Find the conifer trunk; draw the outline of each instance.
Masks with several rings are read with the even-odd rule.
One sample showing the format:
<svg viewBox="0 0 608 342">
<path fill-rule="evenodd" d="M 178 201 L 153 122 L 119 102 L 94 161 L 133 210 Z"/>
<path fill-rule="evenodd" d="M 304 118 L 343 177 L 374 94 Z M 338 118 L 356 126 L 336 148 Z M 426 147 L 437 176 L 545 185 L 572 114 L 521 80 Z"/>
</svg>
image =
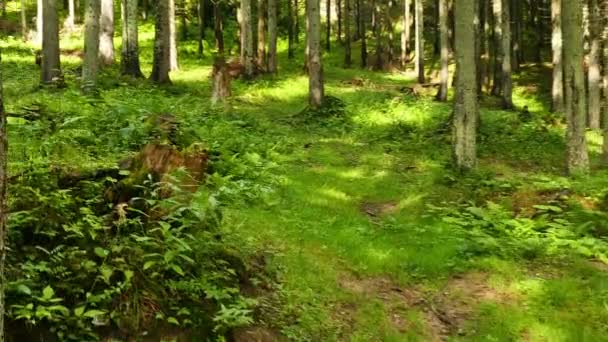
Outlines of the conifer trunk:
<svg viewBox="0 0 608 342">
<path fill-rule="evenodd" d="M 70 31 L 74 30 L 75 24 L 75 9 L 74 0 L 68 0 L 68 15 L 65 21 L 65 28 L 69 31 Z"/>
<path fill-rule="evenodd" d="M 169 10 L 168 12 L 169 34 L 169 43 L 170 49 L 169 47 L 170 59 L 170 71 L 178 70 L 179 66 L 178 66 L 177 43 L 177 34 L 175 16 L 175 0 L 169 0 L 168 6 Z"/>
<path fill-rule="evenodd" d="M 564 109 L 564 86 L 563 82 L 562 39 L 561 8 L 561 0 L 551 0 L 552 40 L 551 38 L 552 52 L 552 63 L 553 67 L 552 82 L 552 111 L 556 113 L 563 113 Z"/>
<path fill-rule="evenodd" d="M 441 65 L 440 76 L 440 86 L 436 97 L 438 101 L 442 101 L 443 102 L 447 100 L 449 72 L 448 67 L 449 59 L 448 14 L 448 0 L 439 0 L 439 20 L 440 46 L 440 61 Z"/>
<path fill-rule="evenodd" d="M 96 79 L 99 65 L 99 61 L 98 57 L 99 53 L 100 33 L 100 22 L 101 0 L 87 0 L 85 12 L 85 26 L 84 49 L 84 61 L 82 71 L 82 88 L 83 92 L 88 93 L 92 92 L 96 86 Z"/>
<path fill-rule="evenodd" d="M 410 45 L 411 35 L 410 31 L 411 27 L 411 18 L 410 14 L 411 10 L 410 8 L 411 4 L 411 0 L 404 0 L 403 26 L 401 41 L 401 64 L 402 68 L 406 67 L 408 61 L 408 57 L 410 50 Z"/>
<path fill-rule="evenodd" d="M 44 30 L 43 26 L 44 10 L 44 6 L 45 0 L 37 0 L 36 27 L 36 37 L 35 44 L 38 46 L 42 46 L 43 40 L 43 30 Z M 57 10 L 55 4 L 55 11 Z"/>
<path fill-rule="evenodd" d="M 331 0 L 326 0 L 326 20 L 327 24 L 326 29 L 326 40 L 325 38 L 326 46 L 326 50 L 329 52 L 331 49 L 331 44 L 330 39 L 331 41 Z"/>
<path fill-rule="evenodd" d="M 198 17 L 198 48 L 197 52 L 199 59 L 203 58 L 204 54 L 204 50 L 205 28 L 205 0 L 199 0 L 198 5 L 198 9 L 197 13 Z"/>
<path fill-rule="evenodd" d="M 294 30 L 295 32 L 294 26 L 295 22 L 294 17 L 294 11 L 293 4 L 292 0 L 287 0 L 287 8 L 288 14 L 287 12 L 288 20 L 288 58 L 293 60 L 294 56 Z"/>
<path fill-rule="evenodd" d="M 219 0 L 218 2 L 214 2 L 214 25 L 215 45 L 219 55 L 223 55 L 224 53 L 223 25 L 222 13 Z"/>
<path fill-rule="evenodd" d="M 59 33 L 58 15 L 57 11 L 56 0 L 43 0 L 43 5 L 42 14 L 45 18 L 43 23 L 42 34 L 42 52 L 41 75 L 41 83 L 46 84 L 57 83 L 61 83 L 62 81 L 60 62 Z"/>
<path fill-rule="evenodd" d="M 170 43 L 169 12 L 170 7 L 169 0 L 159 0 L 157 3 L 156 15 L 154 48 L 153 63 L 153 68 L 150 78 L 154 83 L 163 84 L 171 83 L 169 76 L 170 66 Z"/>
<path fill-rule="evenodd" d="M 602 13 L 604 29 L 603 30 L 603 63 L 604 67 L 603 72 L 603 94 L 604 96 L 602 118 L 603 116 L 603 149 L 602 158 L 605 164 L 608 165 L 608 1 L 604 1 L 601 13 Z"/>
<path fill-rule="evenodd" d="M 128 75 L 137 78 L 143 77 L 140 67 L 138 37 L 138 4 L 137 0 L 122 0 L 121 13 L 122 11 L 122 40 L 121 63 L 121 73 L 124 75 Z"/>
<path fill-rule="evenodd" d="M 110 65 L 114 63 L 114 7 L 113 0 L 100 0 L 101 2 L 100 26 L 99 49 L 99 57 L 101 65 Z"/>
<path fill-rule="evenodd" d="M 587 88 L 588 90 L 588 124 L 591 129 L 600 129 L 601 105 L 601 91 L 600 87 L 601 75 L 600 69 L 601 51 L 601 36 L 602 32 L 599 13 L 600 8 L 597 0 L 589 0 L 588 4 L 589 8 L 589 43 Z"/>
<path fill-rule="evenodd" d="M 309 85 L 309 104 L 314 110 L 322 107 L 324 96 L 323 71 L 321 53 L 321 33 L 320 10 L 320 0 L 307 0 L 307 15 L 308 29 L 307 36 L 309 51 L 308 63 Z"/>
<path fill-rule="evenodd" d="M 512 54 L 511 35 L 511 27 L 510 6 L 509 4 L 510 0 L 497 0 L 502 2 L 502 16 L 501 20 L 502 28 L 502 44 L 501 48 L 502 56 L 502 70 L 501 74 L 502 78 L 502 105 L 504 109 L 513 109 L 512 94 L 512 65 L 511 58 Z"/>
<path fill-rule="evenodd" d="M 21 31 L 22 39 L 25 43 L 28 39 L 28 27 L 27 23 L 26 4 L 26 0 L 21 0 L 20 12 L 21 16 Z"/>
<path fill-rule="evenodd" d="M 349 68 L 352 66 L 351 45 L 351 9 L 350 5 L 352 0 L 343 0 L 345 8 L 344 9 L 345 13 L 344 20 L 344 43 L 345 55 L 344 64 L 345 68 Z"/>
<path fill-rule="evenodd" d="M 422 0 L 415 0 L 415 47 L 416 53 L 415 72 L 419 83 L 425 83 L 424 58 L 424 26 L 423 5 Z"/>
<path fill-rule="evenodd" d="M 275 74 L 277 73 L 277 0 L 268 0 L 268 28 L 269 36 L 268 59 L 268 72 Z"/>
<path fill-rule="evenodd" d="M 6 304 L 5 300 L 6 282 L 5 268 L 8 240 L 7 223 L 7 184 L 8 162 L 8 151 L 7 122 L 6 113 L 4 108 L 3 93 L 2 74 L 0 69 L 0 341 L 5 342 L 5 320 Z"/>
<path fill-rule="evenodd" d="M 258 0 L 258 10 L 257 33 L 257 64 L 260 69 L 264 70 L 266 65 L 266 40 L 267 22 L 266 20 L 268 12 L 267 4 L 267 0 Z"/>
</svg>

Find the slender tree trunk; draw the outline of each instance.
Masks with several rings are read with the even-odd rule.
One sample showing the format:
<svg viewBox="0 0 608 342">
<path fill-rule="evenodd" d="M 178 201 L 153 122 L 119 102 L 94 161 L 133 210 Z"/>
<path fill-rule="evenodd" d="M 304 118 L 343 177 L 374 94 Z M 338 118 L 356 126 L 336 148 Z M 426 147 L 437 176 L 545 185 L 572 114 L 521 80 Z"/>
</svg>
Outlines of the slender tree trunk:
<svg viewBox="0 0 608 342">
<path fill-rule="evenodd" d="M 266 62 L 266 38 L 267 24 L 266 19 L 268 12 L 267 0 L 258 0 L 258 6 L 257 39 L 257 64 L 261 70 L 265 70 Z"/>
<path fill-rule="evenodd" d="M 43 30 L 44 30 L 43 26 L 43 22 L 44 14 L 43 15 L 44 7 L 44 1 L 46 0 L 37 0 L 37 4 L 36 25 L 36 39 L 35 44 L 38 46 L 42 46 L 43 40 Z M 55 6 L 55 10 L 56 12 L 56 8 Z"/>
<path fill-rule="evenodd" d="M 124 75 L 128 75 L 137 78 L 143 77 L 140 67 L 138 40 L 138 5 L 137 0 L 122 0 L 121 13 L 122 11 L 122 41 L 121 64 L 121 73 Z"/>
<path fill-rule="evenodd" d="M 294 11 L 293 4 L 292 0 L 287 0 L 288 20 L 287 26 L 288 32 L 288 58 L 293 60 L 294 56 L 294 30 L 295 32 L 294 26 L 295 22 L 294 17 Z"/>
<path fill-rule="evenodd" d="M 170 71 L 179 70 L 178 62 L 177 43 L 177 35 L 175 15 L 175 0 L 169 0 L 169 32 L 170 42 L 169 40 L 170 47 L 169 52 L 170 50 Z"/>
<path fill-rule="evenodd" d="M 99 48 L 99 57 L 101 65 L 110 65 L 114 63 L 114 8 L 113 0 L 101 0 L 101 6 Z"/>
<path fill-rule="evenodd" d="M 342 1 L 340 0 L 336 0 L 336 4 L 337 24 L 337 34 L 336 38 L 339 43 L 342 43 L 342 22 L 343 18 L 342 9 Z"/>
<path fill-rule="evenodd" d="M 223 25 L 222 13 L 219 1 L 214 3 L 214 31 L 216 46 L 219 55 L 223 55 L 224 53 Z"/>
<path fill-rule="evenodd" d="M 324 93 L 323 70 L 321 52 L 321 32 L 320 9 L 320 0 L 307 0 L 307 16 L 308 28 L 307 37 L 309 49 L 309 59 L 308 63 L 309 73 L 309 104 L 313 109 L 317 109 L 322 106 L 324 98 Z"/>
<path fill-rule="evenodd" d="M 5 307 L 5 287 L 6 282 L 5 269 L 8 239 L 7 224 L 7 184 L 8 162 L 8 149 L 7 122 L 6 113 L 4 108 L 3 93 L 2 74 L 0 69 L 0 341 L 5 342 L 5 332 L 4 325 L 6 308 Z"/>
<path fill-rule="evenodd" d="M 487 91 L 489 88 L 488 84 L 489 62 L 489 44 L 488 40 L 489 32 L 489 22 L 488 9 L 490 5 L 487 1 L 479 1 L 479 16 L 480 20 L 479 27 L 479 32 L 478 36 L 480 52 L 478 59 L 478 91 L 480 95 L 483 93 L 485 87 Z"/>
<path fill-rule="evenodd" d="M 75 14 L 74 19 L 75 23 L 80 23 L 82 22 L 81 9 L 81 4 L 80 0 L 74 0 Z"/>
<path fill-rule="evenodd" d="M 294 17 L 295 21 L 295 43 L 298 44 L 299 44 L 300 32 L 300 27 L 299 12 L 300 14 L 299 4 L 298 0 L 294 0 L 294 9 L 295 13 Z"/>
<path fill-rule="evenodd" d="M 394 32 L 392 18 L 391 13 L 392 15 L 392 11 L 394 0 L 388 0 L 388 5 L 386 9 L 385 17 L 386 21 L 386 31 L 388 31 L 388 35 L 387 58 L 387 64 L 391 69 L 393 64 L 394 58 Z"/>
<path fill-rule="evenodd" d="M 401 40 L 401 66 L 405 69 L 409 58 L 408 57 L 410 50 L 410 45 L 411 35 L 410 31 L 411 27 L 411 14 L 410 16 L 411 11 L 410 7 L 411 3 L 411 0 L 404 0 L 404 9 L 403 24 L 403 28 Z"/>
<path fill-rule="evenodd" d="M 440 44 L 439 21 L 439 1 L 441 0 L 435 0 L 433 5 L 433 21 L 432 25 L 433 35 L 433 57 L 440 55 L 441 49 Z"/>
<path fill-rule="evenodd" d="M 58 15 L 57 11 L 56 0 L 43 0 L 43 8 L 42 12 L 45 19 L 42 31 L 42 53 L 41 82 L 44 84 L 59 84 L 63 83 L 60 64 L 59 31 Z"/>
<path fill-rule="evenodd" d="M 345 55 L 344 64 L 345 68 L 349 68 L 352 66 L 351 45 L 351 33 L 350 29 L 351 25 L 351 9 L 350 5 L 352 0 L 343 0 L 345 8 L 344 7 L 345 12 L 344 19 L 344 43 Z"/>
<path fill-rule="evenodd" d="M 205 0 L 198 0 L 198 12 L 197 10 L 198 17 L 198 26 L 199 24 L 198 31 L 198 48 L 197 53 L 199 59 L 202 59 L 204 55 L 204 50 L 205 28 Z"/>
<path fill-rule="evenodd" d="M 589 8 L 589 39 L 590 48 L 588 56 L 588 113 L 588 124 L 591 129 L 600 129 L 601 107 L 601 92 L 600 85 L 601 77 L 600 66 L 601 56 L 601 41 L 602 27 L 599 13 L 600 8 L 597 0 L 588 0 Z"/>
<path fill-rule="evenodd" d="M 476 135 L 478 112 L 476 81 L 475 33 L 475 23 L 471 18 L 475 12 L 475 0 L 456 0 L 454 5 L 455 13 L 455 39 L 458 43 L 455 47 L 457 80 L 454 108 L 454 159 L 457 169 L 465 171 L 474 168 L 476 164 Z"/>
<path fill-rule="evenodd" d="M 425 83 L 424 58 L 424 26 L 423 5 L 422 0 L 415 0 L 415 5 L 416 39 L 416 57 L 415 70 L 419 83 Z"/>
<path fill-rule="evenodd" d="M 361 37 L 361 22 L 362 24 L 361 15 L 361 0 L 355 0 L 355 31 L 353 39 L 354 41 L 358 41 Z"/>
<path fill-rule="evenodd" d="M 74 0 L 68 0 L 68 15 L 65 21 L 65 28 L 70 32 L 74 30 L 75 24 L 75 9 Z"/>
<path fill-rule="evenodd" d="M 251 0 L 241 0 L 241 62 L 245 68 L 245 76 L 249 78 L 253 77 L 254 72 L 253 53 L 254 48 L 253 39 L 252 14 Z"/>
<path fill-rule="evenodd" d="M 268 24 L 269 40 L 268 63 L 268 72 L 275 74 L 277 73 L 277 0 L 268 0 Z"/>
<path fill-rule="evenodd" d="M 447 98 L 449 77 L 448 63 L 449 65 L 449 52 L 448 21 L 448 0 L 440 0 L 439 5 L 439 27 L 441 51 L 440 56 L 441 61 L 440 82 L 439 90 L 436 97 L 438 101 L 446 102 Z"/>
<path fill-rule="evenodd" d="M 512 94 L 512 64 L 511 59 L 512 53 L 511 38 L 511 24 L 509 0 L 500 0 L 502 3 L 502 49 L 502 88 L 503 92 L 502 99 L 502 105 L 504 109 L 513 109 Z"/>
<path fill-rule="evenodd" d="M 145 21 L 147 21 L 148 17 L 148 9 L 149 7 L 148 0 L 143 0 L 142 3 L 142 19 Z"/>
<path fill-rule="evenodd" d="M 28 31 L 26 7 L 26 0 L 21 0 L 21 6 L 20 10 L 21 16 L 21 29 L 22 39 L 24 42 L 28 40 Z"/>
<path fill-rule="evenodd" d="M 494 43 L 494 79 L 492 91 L 492 95 L 499 96 L 502 91 L 502 67 L 505 53 L 502 46 L 503 36 L 502 0 L 493 0 L 493 4 L 494 34 L 493 45 Z"/>
<path fill-rule="evenodd" d="M 96 81 L 99 65 L 99 61 L 98 57 L 99 53 L 100 37 L 100 22 L 101 0 L 87 0 L 85 14 L 84 60 L 82 71 L 82 89 L 84 93 L 89 93 L 95 90 L 96 86 Z"/>
<path fill-rule="evenodd" d="M 583 55 L 583 41 L 582 0 L 562 0 L 562 20 L 563 46 L 565 93 L 565 112 L 568 124 L 566 137 L 567 147 L 567 169 L 569 173 L 585 172 L 589 170 L 589 161 L 585 134 L 586 122 L 585 80 L 583 66 L 584 60 Z"/>
<path fill-rule="evenodd" d="M 561 0 L 551 0 L 552 40 L 551 38 L 552 46 L 552 62 L 553 66 L 552 87 L 552 111 L 558 113 L 563 113 L 564 109 L 564 94 L 563 73 L 562 50 L 562 36 L 561 13 Z"/>
<path fill-rule="evenodd" d="M 604 67 L 603 72 L 603 93 L 604 97 L 603 106 L 603 115 L 602 113 L 603 121 L 603 150 L 602 157 L 604 164 L 608 165 L 608 1 L 604 1 L 602 11 L 603 22 L 604 26 L 603 33 L 603 63 Z"/>
<path fill-rule="evenodd" d="M 326 30 L 326 42 L 325 40 L 326 46 L 326 50 L 329 52 L 331 49 L 331 41 L 330 43 L 331 35 L 331 0 L 326 0 L 326 19 L 327 23 Z"/>
<path fill-rule="evenodd" d="M 382 39 L 380 31 L 379 16 L 379 6 L 377 0 L 373 0 L 372 5 L 372 30 L 374 35 L 375 43 L 376 41 L 375 48 L 375 53 L 374 70 L 383 70 L 383 58 Z"/>
<path fill-rule="evenodd" d="M 365 22 L 365 10 L 363 7 L 363 3 L 361 3 L 361 0 L 356 0 L 359 8 L 359 21 L 360 19 L 359 25 L 360 29 L 361 49 L 361 67 L 366 68 L 368 64 L 367 61 L 368 54 L 367 49 L 367 38 Z"/>
<path fill-rule="evenodd" d="M 153 62 L 153 68 L 150 78 L 154 83 L 163 84 L 171 83 L 169 76 L 170 66 L 170 42 L 171 38 L 170 21 L 170 0 L 158 0 L 156 11 L 155 36 Z"/>
<path fill-rule="evenodd" d="M 544 40 L 545 42 L 544 33 L 544 22 L 542 14 L 544 7 L 544 0 L 537 0 L 537 13 L 536 17 L 537 23 L 536 22 L 538 43 L 536 51 L 537 53 L 536 59 L 540 64 L 542 61 L 542 52 L 544 48 Z"/>
</svg>

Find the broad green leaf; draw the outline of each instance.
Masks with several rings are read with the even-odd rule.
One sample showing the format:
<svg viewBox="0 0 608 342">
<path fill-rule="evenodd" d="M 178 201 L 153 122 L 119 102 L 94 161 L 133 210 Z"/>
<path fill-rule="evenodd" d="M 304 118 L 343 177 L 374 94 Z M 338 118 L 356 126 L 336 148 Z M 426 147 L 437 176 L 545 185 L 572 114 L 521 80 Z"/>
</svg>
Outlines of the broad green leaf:
<svg viewBox="0 0 608 342">
<path fill-rule="evenodd" d="M 55 292 L 51 286 L 50 285 L 46 287 L 42 290 L 43 299 L 49 300 L 54 297 Z"/>
</svg>

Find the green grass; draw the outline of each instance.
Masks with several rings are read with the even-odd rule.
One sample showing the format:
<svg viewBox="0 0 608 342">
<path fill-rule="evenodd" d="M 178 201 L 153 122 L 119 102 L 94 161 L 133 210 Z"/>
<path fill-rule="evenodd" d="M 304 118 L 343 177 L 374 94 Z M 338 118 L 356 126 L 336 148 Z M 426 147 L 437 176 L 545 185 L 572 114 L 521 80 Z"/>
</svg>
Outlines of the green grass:
<svg viewBox="0 0 608 342">
<path fill-rule="evenodd" d="M 594 174 L 571 180 L 563 177 L 564 146 L 562 125 L 544 125 L 541 117 L 548 116 L 546 90 L 542 84 L 530 91 L 534 79 L 548 77 L 541 68 L 527 67 L 516 79 L 514 104 L 529 107 L 536 119 L 528 125 L 520 122 L 515 112 L 504 112 L 485 102 L 481 115 L 479 171 L 465 177 L 450 170 L 450 136 L 442 128 L 451 113 L 451 105 L 434 102 L 430 96 L 416 97 L 399 92 L 399 87 L 413 83 L 413 75 L 377 73 L 358 69 L 342 69 L 341 49 L 336 45 L 326 57 L 326 92 L 347 104 L 345 118 L 308 122 L 301 119 L 307 100 L 307 78 L 301 74 L 301 59 L 287 61 L 285 42 L 280 43 L 280 69 L 278 77 L 265 76 L 253 82 L 234 82 L 234 96 L 226 107 L 214 108 L 209 105 L 211 58 L 195 59 L 195 42 L 180 43 L 180 70 L 171 74 L 173 85 L 159 88 L 143 80 L 135 82 L 118 77 L 117 66 L 102 72 L 100 98 L 83 98 L 78 91 L 78 75 L 68 71 L 77 68 L 79 61 L 72 57 L 61 60 L 67 75 L 68 89 L 37 89 L 38 71 L 33 62 L 33 47 L 11 38 L 2 40 L 4 87 L 8 112 L 16 112 L 37 102 L 58 117 L 58 129 L 49 135 L 15 119 L 10 122 L 11 172 L 19 172 L 35 162 L 86 167 L 112 164 L 134 150 L 138 124 L 152 113 L 171 112 L 188 125 L 201 142 L 225 155 L 245 154 L 271 184 L 251 191 L 269 190 L 259 200 L 226 204 L 223 225 L 242 240 L 273 255 L 269 266 L 278 270 L 282 308 L 278 317 L 267 318 L 292 339 L 318 341 L 428 341 L 444 336 L 454 340 L 502 341 L 519 340 L 544 341 L 608 341 L 608 274 L 604 264 L 589 261 L 596 253 L 585 257 L 565 245 L 531 259 L 489 248 L 478 254 L 468 230 L 443 221 L 438 213 L 428 211 L 428 205 L 457 207 L 468 200 L 481 208 L 488 200 L 512 206 L 510 194 L 522 189 L 570 188 L 572 196 L 600 200 L 608 184 L 608 172 L 598 168 L 599 137 L 589 134 Z M 153 28 L 149 22 L 141 26 L 142 70 L 150 72 Z M 469 284 L 491 294 L 478 298 L 478 292 L 460 292 L 453 285 L 455 280 L 476 272 L 484 275 L 482 284 Z M 434 310 L 447 311 L 448 322 L 433 324 Z M 73 36 L 61 42 L 66 49 L 80 46 L 81 37 Z M 415 292 L 416 300 L 395 302 L 405 290 Z M 79 121 L 96 122 L 97 130 L 92 132 L 80 127 Z M 363 88 L 347 83 L 355 77 L 367 80 Z M 496 236 L 497 246 L 513 242 L 500 234 Z M 356 285 L 381 284 L 358 291 Z M 374 208 L 390 208 L 385 212 L 368 213 Z M 602 244 L 606 236 L 599 236 L 592 243 Z M 525 242 L 515 239 L 516 249 Z"/>
</svg>

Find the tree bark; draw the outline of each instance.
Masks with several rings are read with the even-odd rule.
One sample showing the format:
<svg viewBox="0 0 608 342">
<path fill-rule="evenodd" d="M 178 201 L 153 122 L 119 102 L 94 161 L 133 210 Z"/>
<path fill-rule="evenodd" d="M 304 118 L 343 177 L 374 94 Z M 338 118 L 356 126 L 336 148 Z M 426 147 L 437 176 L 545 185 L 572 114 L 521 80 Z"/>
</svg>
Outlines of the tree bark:
<svg viewBox="0 0 608 342">
<path fill-rule="evenodd" d="M 68 15 L 65 21 L 65 28 L 70 32 L 74 30 L 75 24 L 75 9 L 74 0 L 68 0 Z"/>
<path fill-rule="evenodd" d="M 502 68 L 504 56 L 503 46 L 502 44 L 503 40 L 502 33 L 503 35 L 502 0 L 493 0 L 492 7 L 494 23 L 494 37 L 493 41 L 494 47 L 493 79 L 494 79 L 492 90 L 492 95 L 499 96 L 502 92 Z"/>
<path fill-rule="evenodd" d="M 449 72 L 448 68 L 449 60 L 449 54 L 448 19 L 448 0 L 440 0 L 439 5 L 439 22 L 440 42 L 441 48 L 440 57 L 441 61 L 440 82 L 440 86 L 437 94 L 436 99 L 443 102 L 447 100 Z"/>
<path fill-rule="evenodd" d="M 320 0 L 307 0 L 307 7 L 308 29 L 307 35 L 309 50 L 309 59 L 308 63 L 309 73 L 309 104 L 313 110 L 321 107 L 324 99 L 324 93 L 323 70 L 321 52 L 321 32 L 320 9 Z"/>
<path fill-rule="evenodd" d="M 562 35 L 561 12 L 561 0 L 551 0 L 552 40 L 551 38 L 552 48 L 552 63 L 553 67 L 552 86 L 552 111 L 556 113 L 563 113 L 564 109 L 564 95 L 563 72 L 562 49 Z"/>
<path fill-rule="evenodd" d="M 99 65 L 99 61 L 98 57 L 99 53 L 100 37 L 100 24 L 101 0 L 87 0 L 85 12 L 85 28 L 84 51 L 84 61 L 82 71 L 82 89 L 84 93 L 89 93 L 95 90 L 96 86 L 96 81 Z"/>
<path fill-rule="evenodd" d="M 149 6 L 148 4 L 148 0 L 143 0 L 142 3 L 142 19 L 145 21 L 147 21 L 148 17 L 148 10 Z"/>
<path fill-rule="evenodd" d="M 585 134 L 586 124 L 585 78 L 583 66 L 584 62 L 582 20 L 582 0 L 562 0 L 562 8 L 561 12 L 562 18 L 563 48 L 565 91 L 565 112 L 567 119 L 567 132 L 566 136 L 567 148 L 567 170 L 570 174 L 589 171 L 589 161 Z"/>
<path fill-rule="evenodd" d="M 266 70 L 266 41 L 267 23 L 266 19 L 268 12 L 267 0 L 259 0 L 258 3 L 259 8 L 258 9 L 257 35 L 257 64 L 261 70 Z"/>
<path fill-rule="evenodd" d="M 604 19 L 603 40 L 603 63 L 604 67 L 603 72 L 603 93 L 604 97 L 603 108 L 603 148 L 602 157 L 604 164 L 608 165 L 608 1 L 604 1 L 602 11 L 602 15 Z"/>
<path fill-rule="evenodd" d="M 403 28 L 401 40 L 401 62 L 402 68 L 406 67 L 408 60 L 408 56 L 410 51 L 411 29 L 411 14 L 410 16 L 411 10 L 410 8 L 411 4 L 411 0 L 404 0 L 404 9 L 403 24 Z"/>
<path fill-rule="evenodd" d="M 379 16 L 379 7 L 378 0 L 372 0 L 372 29 L 375 41 L 375 57 L 373 69 L 376 70 L 383 70 L 383 58 L 382 39 L 380 31 Z"/>
<path fill-rule="evenodd" d="M 42 46 L 43 40 L 43 34 L 44 27 L 43 29 L 44 7 L 44 1 L 46 0 L 37 0 L 36 26 L 36 37 L 35 44 L 38 46 Z M 54 10 L 57 11 L 56 6 L 55 4 Z"/>
<path fill-rule="evenodd" d="M 56 0 L 43 0 L 43 8 L 42 12 L 45 19 L 42 31 L 42 52 L 41 83 L 46 84 L 61 84 L 63 81 L 61 72 L 60 61 L 59 34 L 59 27 Z"/>
<path fill-rule="evenodd" d="M 287 0 L 288 12 L 288 58 L 293 60 L 294 56 L 294 33 L 295 29 L 294 26 L 295 22 L 294 17 L 294 8 L 292 0 Z"/>
<path fill-rule="evenodd" d="M 241 62 L 245 68 L 245 76 L 249 78 L 253 77 L 254 72 L 253 53 L 254 48 L 253 43 L 252 11 L 251 0 L 241 0 Z"/>
<path fill-rule="evenodd" d="M 330 43 L 331 35 L 331 0 L 326 0 L 326 20 L 327 24 L 326 29 L 326 38 L 325 40 L 327 53 L 331 50 L 331 41 Z"/>
<path fill-rule="evenodd" d="M 502 55 L 502 74 L 501 72 L 502 80 L 502 105 L 504 109 L 513 109 L 512 94 L 512 65 L 511 58 L 512 54 L 511 35 L 511 21 L 509 0 L 500 0 L 502 3 L 502 49 L 501 47 Z"/>
<path fill-rule="evenodd" d="M 197 13 L 198 19 L 198 48 L 197 53 L 199 59 L 202 59 L 204 55 L 204 50 L 205 28 L 205 0 L 198 0 L 198 9 Z"/>
<path fill-rule="evenodd" d="M 138 5 L 137 0 L 122 0 L 121 13 L 122 11 L 122 40 L 121 63 L 121 73 L 124 75 L 128 75 L 137 78 L 143 77 L 140 67 L 138 37 Z"/>
<path fill-rule="evenodd" d="M 156 15 L 154 48 L 153 63 L 153 69 L 150 77 L 151 81 L 160 84 L 166 84 L 171 83 L 169 76 L 170 66 L 170 33 L 170 0 L 159 0 L 157 3 Z"/>
<path fill-rule="evenodd" d="M 8 240 L 7 223 L 7 190 L 8 156 L 7 118 L 4 106 L 2 75 L 0 69 L 0 341 L 5 342 L 5 331 L 4 327 L 6 307 L 5 306 L 5 288 L 6 281 L 5 268 Z"/>
<path fill-rule="evenodd" d="M 388 0 L 388 5 L 386 9 L 385 17 L 386 21 L 386 31 L 388 31 L 387 61 L 387 65 L 392 68 L 394 57 L 394 32 L 392 18 L 391 13 L 392 15 L 393 1 L 395 0 Z"/>
<path fill-rule="evenodd" d="M 541 13 L 544 8 L 544 0 L 537 0 L 538 4 L 537 5 L 537 13 L 536 17 L 537 23 L 536 22 L 538 43 L 536 51 L 537 53 L 536 59 L 540 64 L 542 61 L 542 52 L 544 48 L 544 23 L 542 13 Z"/>
<path fill-rule="evenodd" d="M 484 86 L 486 91 L 490 89 L 490 79 L 489 75 L 490 67 L 490 48 L 489 39 L 490 35 L 489 12 L 489 8 L 491 4 L 486 1 L 479 1 L 479 16 L 480 20 L 479 27 L 479 34 L 478 36 L 480 52 L 479 58 L 478 79 L 478 90 L 479 94 L 483 94 Z"/>
<path fill-rule="evenodd" d="M 344 64 L 345 68 L 349 68 L 352 66 L 351 37 L 351 33 L 350 29 L 351 23 L 351 9 L 350 4 L 351 0 L 343 0 L 345 8 L 344 23 L 344 45 L 345 55 Z"/>
<path fill-rule="evenodd" d="M 277 73 L 277 0 L 268 0 L 268 29 L 269 35 L 268 58 L 268 72 L 275 74 Z"/>
<path fill-rule="evenodd" d="M 100 26 L 99 49 L 99 57 L 101 65 L 107 66 L 114 63 L 114 8 L 113 0 L 100 0 L 101 2 Z"/>
<path fill-rule="evenodd" d="M 177 42 L 177 34 L 175 16 L 175 0 L 169 0 L 169 33 L 170 41 L 169 39 L 170 49 L 169 48 L 170 56 L 170 70 L 174 71 L 179 69 L 178 63 Z"/>
<path fill-rule="evenodd" d="M 456 82 L 456 93 L 454 105 L 454 147 L 453 151 L 455 166 L 460 170 L 465 171 L 474 168 L 476 164 L 476 135 L 478 112 L 478 104 L 476 87 L 477 69 L 475 65 L 476 60 L 475 53 L 475 24 L 473 18 L 475 11 L 475 0 L 456 0 L 454 5 L 455 15 L 455 39 L 458 43 L 455 47 L 457 69 Z"/>
<path fill-rule="evenodd" d="M 416 28 L 415 32 L 416 48 L 416 56 L 415 71 L 419 83 L 425 83 L 424 58 L 424 26 L 423 5 L 422 0 L 415 0 L 415 23 Z"/>
<path fill-rule="evenodd" d="M 337 19 L 336 17 L 337 23 L 337 33 L 336 37 L 338 42 L 342 44 L 342 37 L 343 33 L 342 28 L 343 28 L 342 24 L 343 20 L 342 3 L 342 0 L 336 0 L 336 9 Z"/>
<path fill-rule="evenodd" d="M 355 0 L 355 30 L 353 39 L 354 41 L 358 41 L 361 37 L 361 22 L 362 24 L 361 15 L 361 0 Z"/>
<path fill-rule="evenodd" d="M 223 55 L 224 53 L 223 25 L 222 12 L 219 1 L 214 2 L 214 31 L 216 46 L 219 55 Z"/>
<path fill-rule="evenodd" d="M 300 32 L 300 24 L 299 15 L 300 11 L 299 8 L 299 4 L 298 0 L 294 0 L 294 9 L 295 13 L 294 17 L 295 21 L 295 36 L 294 34 L 296 44 L 299 44 Z"/>
<path fill-rule="evenodd" d="M 590 129 L 600 129 L 601 106 L 601 91 L 600 87 L 601 75 L 600 69 L 601 51 L 601 41 L 602 27 L 599 14 L 600 8 L 597 0 L 588 0 L 589 10 L 589 43 L 590 47 L 588 57 L 588 83 L 587 87 L 588 91 L 588 123 Z"/>
<path fill-rule="evenodd" d="M 359 11 L 359 23 L 358 25 L 360 30 L 361 48 L 361 67 L 366 68 L 368 63 L 367 62 L 367 58 L 368 54 L 367 49 L 367 38 L 365 22 L 365 10 L 361 1 L 362 0 L 357 0 Z"/>
<path fill-rule="evenodd" d="M 26 9 L 27 11 L 26 4 L 26 0 L 21 0 L 20 12 L 21 16 L 21 29 L 22 39 L 25 43 L 28 39 L 28 33 L 27 16 Z"/>
</svg>

